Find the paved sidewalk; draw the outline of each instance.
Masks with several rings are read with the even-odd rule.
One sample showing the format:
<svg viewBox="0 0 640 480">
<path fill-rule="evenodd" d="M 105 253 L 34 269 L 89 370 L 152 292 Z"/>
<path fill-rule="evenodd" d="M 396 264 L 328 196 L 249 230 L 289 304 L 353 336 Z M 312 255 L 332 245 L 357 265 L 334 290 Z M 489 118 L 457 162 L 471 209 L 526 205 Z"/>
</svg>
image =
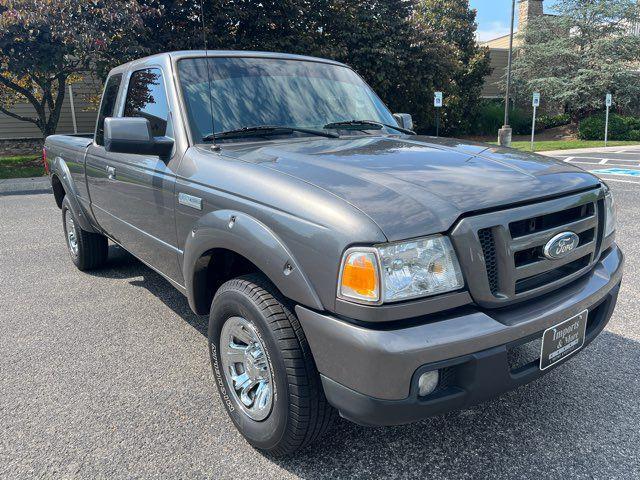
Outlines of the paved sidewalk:
<svg viewBox="0 0 640 480">
<path fill-rule="evenodd" d="M 40 193 L 51 192 L 51 184 L 48 176 L 44 176 L 42 177 L 21 178 L 11 179 L 0 179 L 0 195 L 18 194 L 27 193 Z"/>
</svg>

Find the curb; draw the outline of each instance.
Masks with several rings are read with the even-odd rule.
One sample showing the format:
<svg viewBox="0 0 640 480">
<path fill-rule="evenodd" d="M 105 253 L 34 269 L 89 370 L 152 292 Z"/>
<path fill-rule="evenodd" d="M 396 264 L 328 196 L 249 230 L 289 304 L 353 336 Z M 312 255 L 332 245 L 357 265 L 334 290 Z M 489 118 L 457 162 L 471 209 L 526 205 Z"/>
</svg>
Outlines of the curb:
<svg viewBox="0 0 640 480">
<path fill-rule="evenodd" d="M 43 193 L 51 193 L 52 191 L 49 176 L 45 177 L 20 178 L 12 179 L 0 179 L 0 196 L 5 195 L 30 194 Z"/>
</svg>

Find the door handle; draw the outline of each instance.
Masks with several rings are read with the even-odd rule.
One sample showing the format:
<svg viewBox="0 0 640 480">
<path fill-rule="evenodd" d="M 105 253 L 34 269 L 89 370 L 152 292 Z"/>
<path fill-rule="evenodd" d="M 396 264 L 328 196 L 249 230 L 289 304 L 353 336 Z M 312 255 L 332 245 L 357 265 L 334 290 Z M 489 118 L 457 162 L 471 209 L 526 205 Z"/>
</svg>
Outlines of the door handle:
<svg viewBox="0 0 640 480">
<path fill-rule="evenodd" d="M 109 166 L 108 167 L 107 165 L 106 170 L 108 177 L 109 180 L 115 180 L 116 176 L 116 171 L 115 167 Z"/>
</svg>

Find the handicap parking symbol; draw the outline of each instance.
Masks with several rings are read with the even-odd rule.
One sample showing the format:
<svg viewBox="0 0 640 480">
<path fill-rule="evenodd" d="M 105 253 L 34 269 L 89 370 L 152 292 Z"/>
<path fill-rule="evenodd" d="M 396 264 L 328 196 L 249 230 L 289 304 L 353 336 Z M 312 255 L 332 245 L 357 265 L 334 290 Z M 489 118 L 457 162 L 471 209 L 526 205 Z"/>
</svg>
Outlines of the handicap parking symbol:
<svg viewBox="0 0 640 480">
<path fill-rule="evenodd" d="M 609 168 L 605 169 L 601 169 L 591 170 L 591 173 L 599 174 L 620 175 L 625 176 L 640 177 L 640 170 L 620 168 Z"/>
</svg>

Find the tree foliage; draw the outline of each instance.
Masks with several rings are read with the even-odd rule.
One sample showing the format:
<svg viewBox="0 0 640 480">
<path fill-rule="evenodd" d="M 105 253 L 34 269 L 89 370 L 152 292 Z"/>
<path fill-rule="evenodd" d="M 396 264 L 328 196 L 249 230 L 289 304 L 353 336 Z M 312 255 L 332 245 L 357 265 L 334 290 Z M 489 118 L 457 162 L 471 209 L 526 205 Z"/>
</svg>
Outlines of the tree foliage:
<svg viewBox="0 0 640 480">
<path fill-rule="evenodd" d="M 637 109 L 640 104 L 640 36 L 632 34 L 640 14 L 637 0 L 560 0 L 555 4 L 556 15 L 543 17 L 529 22 L 525 31 L 521 33 L 522 43 L 517 52 L 514 67 L 514 82 L 520 97 L 527 96 L 533 91 L 540 91 L 547 100 L 560 107 L 577 119 L 603 108 L 605 93 L 612 93 L 618 106 L 625 110 Z"/>
<path fill-rule="evenodd" d="M 55 133 L 65 95 L 66 84 L 79 80 L 81 75 L 90 70 L 101 71 L 113 64 L 144 55 L 146 51 L 141 33 L 145 31 L 144 20 L 154 13 L 151 9 L 141 6 L 134 0 L 89 1 L 79 0 L 0 0 L 0 111 L 18 120 L 34 123 L 44 135 Z M 31 116 L 20 115 L 11 110 L 18 102 L 29 102 L 33 107 L 35 114 Z"/>
</svg>

